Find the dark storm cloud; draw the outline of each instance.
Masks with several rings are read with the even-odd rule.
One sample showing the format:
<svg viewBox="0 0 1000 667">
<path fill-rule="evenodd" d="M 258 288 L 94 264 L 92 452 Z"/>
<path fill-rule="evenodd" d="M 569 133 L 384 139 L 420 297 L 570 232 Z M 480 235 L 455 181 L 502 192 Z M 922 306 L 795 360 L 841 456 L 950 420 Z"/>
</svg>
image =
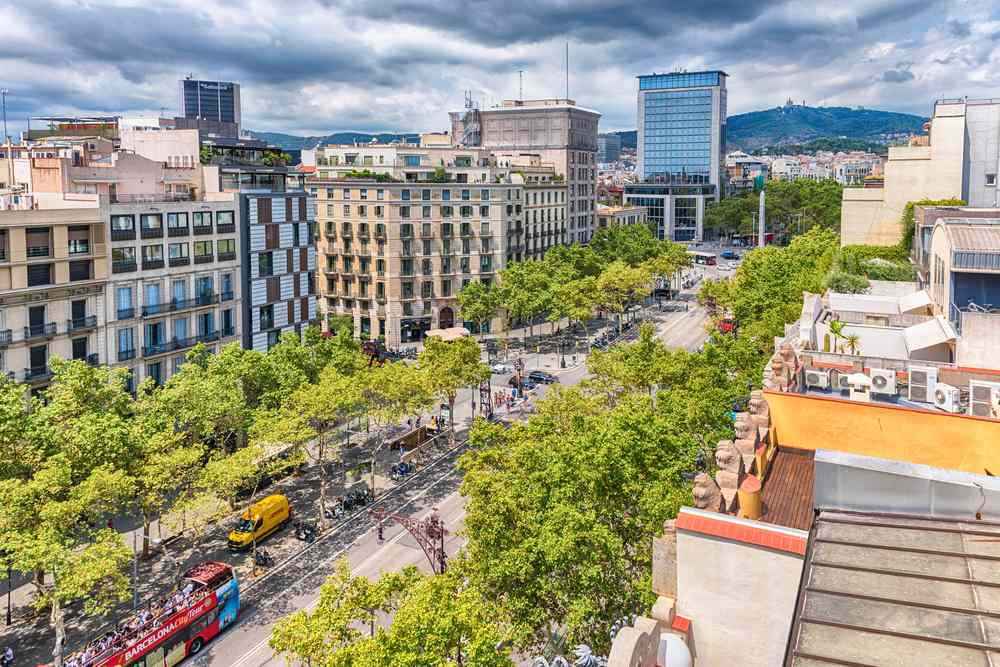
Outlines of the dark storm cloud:
<svg viewBox="0 0 1000 667">
<path fill-rule="evenodd" d="M 638 36 L 649 38 L 667 38 L 697 26 L 726 26 L 751 21 L 768 9 L 784 4 L 784 0 L 768 3 L 756 3 L 743 0 L 703 0 L 699 2 L 662 2 L 652 6 L 646 3 L 631 1 L 589 0 L 573 2 L 545 0 L 471 0 L 467 2 L 426 2 L 415 0 L 386 0 L 382 2 L 363 0 L 321 0 L 325 5 L 341 7 L 372 19 L 391 21 L 457 32 L 473 41 L 495 45 L 538 42 L 563 37 L 598 43 Z"/>
<path fill-rule="evenodd" d="M 886 24 L 890 24 L 911 19 L 915 16 L 935 7 L 947 4 L 942 0 L 884 0 L 872 3 L 861 11 L 856 19 L 860 30 L 875 30 L 884 28 Z"/>
<path fill-rule="evenodd" d="M 884 71 L 881 76 L 880 80 L 887 83 L 904 83 L 913 80 L 916 76 L 908 69 L 896 69 Z"/>
</svg>

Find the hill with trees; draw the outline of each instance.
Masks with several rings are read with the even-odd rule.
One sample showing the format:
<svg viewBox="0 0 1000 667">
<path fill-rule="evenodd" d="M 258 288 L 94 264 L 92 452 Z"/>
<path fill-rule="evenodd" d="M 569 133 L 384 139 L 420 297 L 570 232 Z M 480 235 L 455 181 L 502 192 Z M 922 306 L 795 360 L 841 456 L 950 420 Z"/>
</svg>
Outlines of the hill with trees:
<svg viewBox="0 0 1000 667">
<path fill-rule="evenodd" d="M 250 130 L 251 136 L 287 150 L 293 150 L 310 149 L 322 144 L 336 144 L 371 143 L 373 139 L 378 143 L 406 142 L 411 143 L 419 142 L 419 133 L 381 133 L 349 132 L 337 132 L 321 136 L 300 136 L 282 133 L 268 132 L 259 132 Z"/>
</svg>

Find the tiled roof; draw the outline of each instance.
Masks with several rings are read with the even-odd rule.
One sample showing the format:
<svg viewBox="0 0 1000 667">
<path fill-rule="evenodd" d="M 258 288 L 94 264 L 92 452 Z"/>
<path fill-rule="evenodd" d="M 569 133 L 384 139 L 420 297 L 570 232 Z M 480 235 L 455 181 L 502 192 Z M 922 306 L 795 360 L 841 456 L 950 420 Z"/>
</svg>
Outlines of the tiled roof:
<svg viewBox="0 0 1000 667">
<path fill-rule="evenodd" d="M 802 531 L 785 529 L 775 526 L 770 526 L 755 521 L 684 507 L 678 515 L 675 525 L 676 529 L 708 535 L 732 541 L 745 543 L 804 556 L 806 549 L 806 539 Z"/>
</svg>

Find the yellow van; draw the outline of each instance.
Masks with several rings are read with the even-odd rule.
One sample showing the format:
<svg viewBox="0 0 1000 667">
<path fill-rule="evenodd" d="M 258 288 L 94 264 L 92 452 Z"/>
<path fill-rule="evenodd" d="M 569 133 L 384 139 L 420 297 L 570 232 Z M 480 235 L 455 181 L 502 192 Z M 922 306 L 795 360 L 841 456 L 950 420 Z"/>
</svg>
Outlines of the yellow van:
<svg viewBox="0 0 1000 667">
<path fill-rule="evenodd" d="M 286 496 L 279 494 L 275 494 L 267 497 L 250 506 L 243 514 L 239 522 L 228 537 L 228 545 L 230 549 L 239 550 L 251 548 L 255 540 L 259 541 L 278 529 L 291 519 L 292 511 Z"/>
</svg>

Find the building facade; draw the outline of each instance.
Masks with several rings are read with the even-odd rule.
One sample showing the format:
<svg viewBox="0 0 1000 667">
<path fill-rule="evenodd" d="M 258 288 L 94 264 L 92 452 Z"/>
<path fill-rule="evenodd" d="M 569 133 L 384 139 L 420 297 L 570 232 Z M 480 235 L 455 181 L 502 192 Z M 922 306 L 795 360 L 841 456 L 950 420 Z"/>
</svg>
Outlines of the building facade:
<svg viewBox="0 0 1000 667">
<path fill-rule="evenodd" d="M 726 74 L 720 71 L 639 75 L 637 127 L 637 175 L 643 184 L 653 183 L 662 186 L 654 190 L 625 188 L 625 201 L 641 205 L 656 203 L 650 208 L 649 219 L 657 224 L 659 238 L 677 241 L 699 241 L 703 235 L 703 217 L 706 200 L 717 201 L 721 195 L 726 147 Z"/>
<path fill-rule="evenodd" d="M 226 201 L 167 201 L 109 205 L 106 218 L 111 240 L 110 273 L 105 297 L 107 330 L 105 356 L 110 364 L 130 368 L 133 388 L 148 377 L 160 385 L 178 370 L 192 347 L 202 342 L 213 352 L 221 345 L 239 340 L 241 295 L 237 200 L 231 197 Z"/>
<path fill-rule="evenodd" d="M 495 155 L 498 163 L 515 160 L 524 155 L 536 156 L 541 162 L 551 164 L 557 174 L 563 177 L 567 186 L 567 233 L 569 242 L 587 243 L 596 225 L 595 213 L 597 185 L 597 148 L 599 113 L 576 105 L 575 101 L 567 99 L 544 99 L 540 100 L 505 100 L 498 106 L 483 110 L 473 108 L 450 114 L 453 140 L 461 146 L 486 148 Z"/>
<path fill-rule="evenodd" d="M 390 348 L 420 340 L 429 329 L 452 327 L 460 322 L 456 295 L 471 279 L 491 283 L 505 262 L 504 244 L 508 233 L 520 218 L 522 187 L 510 184 L 431 183 L 393 183 L 348 179 L 325 181 L 319 178 L 310 183 L 317 196 L 321 274 L 319 285 L 323 315 L 351 317 L 355 335 L 374 338 L 383 337 Z"/>
<path fill-rule="evenodd" d="M 51 376 L 50 360 L 54 357 L 83 360 L 92 364 L 105 362 L 103 350 L 105 290 L 107 275 L 107 248 L 104 223 L 95 202 L 93 207 L 61 210 L 10 210 L 0 213 L 0 367 L 7 376 L 36 388 L 43 387 Z"/>
<path fill-rule="evenodd" d="M 597 161 L 602 164 L 608 164 L 613 163 L 619 160 L 621 152 L 621 137 L 617 134 L 608 133 L 608 134 L 599 134 L 598 139 Z"/>
<path fill-rule="evenodd" d="M 597 208 L 598 225 L 598 229 L 605 229 L 636 224 L 646 224 L 647 220 L 645 208 L 638 206 L 607 206 L 599 204 Z"/>
</svg>

